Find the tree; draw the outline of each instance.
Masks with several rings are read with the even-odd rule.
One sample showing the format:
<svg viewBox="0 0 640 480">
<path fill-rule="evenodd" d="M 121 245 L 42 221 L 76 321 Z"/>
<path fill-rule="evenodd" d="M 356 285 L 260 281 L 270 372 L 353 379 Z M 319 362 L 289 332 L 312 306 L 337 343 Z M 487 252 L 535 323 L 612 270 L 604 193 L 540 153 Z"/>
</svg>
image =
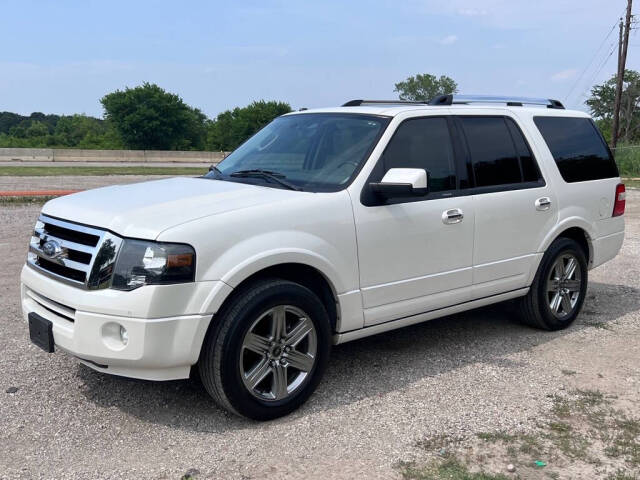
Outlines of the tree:
<svg viewBox="0 0 640 480">
<path fill-rule="evenodd" d="M 399 98 L 403 100 L 427 102 L 439 95 L 457 93 L 457 83 L 450 77 L 443 75 L 438 78 L 434 75 L 428 74 L 416 74 L 418 75 L 408 77 L 406 80 L 395 84 L 394 91 L 399 93 Z"/>
<path fill-rule="evenodd" d="M 41 121 L 35 120 L 31 122 L 31 124 L 26 130 L 26 137 L 42 137 L 48 135 L 49 131 L 47 125 Z"/>
<path fill-rule="evenodd" d="M 238 107 L 221 113 L 209 125 L 207 139 L 207 148 L 211 150 L 230 151 L 236 148 L 248 138 L 279 116 L 292 111 L 289 104 L 282 102 L 261 100 L 254 102 L 243 108 Z"/>
<path fill-rule="evenodd" d="M 87 135 L 97 136 L 102 134 L 106 131 L 105 122 L 85 115 L 76 114 L 69 116 L 62 116 L 57 123 L 55 127 L 54 133 L 58 142 L 63 145 L 74 147 L 79 145 Z"/>
<path fill-rule="evenodd" d="M 155 84 L 146 83 L 134 88 L 127 88 L 123 91 L 119 90 L 106 95 L 100 100 L 105 110 L 105 119 L 112 123 L 122 139 L 125 146 L 132 149 L 152 149 L 175 150 L 200 149 L 204 147 L 206 127 L 206 116 L 199 110 L 189 106 L 177 95 L 167 92 Z"/>
<path fill-rule="evenodd" d="M 619 138 L 624 142 L 640 139 L 640 74 L 632 70 L 625 70 L 623 80 L 623 89 L 621 99 Z M 616 83 L 616 74 L 602 84 L 594 86 L 591 90 L 591 96 L 586 102 L 591 114 L 596 120 L 607 140 L 611 141 L 611 127 L 613 119 Z"/>
</svg>

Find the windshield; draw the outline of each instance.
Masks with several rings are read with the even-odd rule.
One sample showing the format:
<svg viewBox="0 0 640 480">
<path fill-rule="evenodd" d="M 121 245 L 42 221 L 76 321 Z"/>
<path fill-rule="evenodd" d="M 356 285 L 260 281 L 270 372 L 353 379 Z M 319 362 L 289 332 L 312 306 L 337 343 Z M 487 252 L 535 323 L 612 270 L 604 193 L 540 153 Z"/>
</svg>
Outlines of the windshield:
<svg viewBox="0 0 640 480">
<path fill-rule="evenodd" d="M 310 113 L 279 117 L 262 129 L 217 165 L 217 169 L 208 173 L 206 177 L 272 186 L 282 188 L 282 182 L 274 181 L 274 175 L 298 189 L 313 191 L 337 191 L 346 185 L 375 145 L 390 119 L 383 117 L 354 114 Z"/>
</svg>

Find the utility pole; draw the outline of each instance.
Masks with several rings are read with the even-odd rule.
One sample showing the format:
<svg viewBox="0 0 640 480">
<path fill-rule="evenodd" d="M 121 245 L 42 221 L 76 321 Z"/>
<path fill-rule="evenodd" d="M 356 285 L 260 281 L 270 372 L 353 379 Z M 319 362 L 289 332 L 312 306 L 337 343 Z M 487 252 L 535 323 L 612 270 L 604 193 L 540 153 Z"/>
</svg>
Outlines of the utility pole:
<svg viewBox="0 0 640 480">
<path fill-rule="evenodd" d="M 611 146 L 615 153 L 615 149 L 617 144 L 619 129 L 619 121 L 623 81 L 626 63 L 630 26 L 631 20 L 632 0 L 627 0 L 627 6 L 624 26 L 621 18 L 620 21 L 619 43 L 618 54 L 618 64 L 616 90 L 613 118 Z"/>
</svg>

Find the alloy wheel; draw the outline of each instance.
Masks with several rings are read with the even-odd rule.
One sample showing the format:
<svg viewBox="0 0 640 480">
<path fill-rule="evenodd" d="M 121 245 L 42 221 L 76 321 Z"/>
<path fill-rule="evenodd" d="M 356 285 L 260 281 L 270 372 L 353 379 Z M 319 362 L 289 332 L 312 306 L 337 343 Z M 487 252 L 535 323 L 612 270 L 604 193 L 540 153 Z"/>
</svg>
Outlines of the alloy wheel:
<svg viewBox="0 0 640 480">
<path fill-rule="evenodd" d="M 279 305 L 264 312 L 256 319 L 244 337 L 240 354 L 240 372 L 244 385 L 252 395 L 262 400 L 271 401 L 283 400 L 298 391 L 309 377 L 315 363 L 317 348 L 317 335 L 315 326 L 307 314 L 299 308 L 289 305 Z"/>
<path fill-rule="evenodd" d="M 578 259 L 572 254 L 566 253 L 559 256 L 554 263 L 550 271 L 547 281 L 546 291 L 548 304 L 553 315 L 561 320 L 572 312 L 580 297 L 582 281 L 581 268 Z"/>
</svg>

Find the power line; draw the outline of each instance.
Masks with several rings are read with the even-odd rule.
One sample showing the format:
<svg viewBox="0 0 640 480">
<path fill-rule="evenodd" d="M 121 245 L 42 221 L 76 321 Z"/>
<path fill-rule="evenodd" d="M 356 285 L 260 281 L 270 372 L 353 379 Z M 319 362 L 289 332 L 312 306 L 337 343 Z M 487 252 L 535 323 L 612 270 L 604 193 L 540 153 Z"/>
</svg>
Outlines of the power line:
<svg viewBox="0 0 640 480">
<path fill-rule="evenodd" d="M 569 92 L 565 97 L 566 104 L 567 102 L 568 104 L 569 98 L 579 83 L 591 66 L 610 36 L 618 24 L 616 20 L 596 50 L 589 63 L 588 63 L 572 86 Z M 589 82 L 587 89 L 577 98 L 579 99 L 583 98 L 591 87 L 592 83 L 611 56 L 613 52 L 610 52 L 599 66 L 595 75 L 593 75 L 591 82 Z M 621 19 L 626 11 L 626 7 L 625 6 L 617 17 Z M 615 43 L 611 45 L 615 45 Z"/>
<path fill-rule="evenodd" d="M 617 21 L 616 21 L 602 41 L 592 57 L 590 61 L 587 65 L 583 70 L 580 75 L 574 83 L 569 92 L 565 97 L 565 100 L 568 102 L 570 96 L 573 92 L 576 86 L 577 86 L 584 75 L 590 67 L 599 53 L 603 46 L 606 42 L 614 30 L 618 23 Z"/>
<path fill-rule="evenodd" d="M 588 83 L 586 88 L 583 92 L 577 99 L 580 100 L 586 97 L 594 82 L 597 77 L 602 70 L 608 62 L 608 61 L 616 50 L 615 42 L 611 44 L 611 49 L 609 53 L 599 65 L 595 72 Z"/>
</svg>

